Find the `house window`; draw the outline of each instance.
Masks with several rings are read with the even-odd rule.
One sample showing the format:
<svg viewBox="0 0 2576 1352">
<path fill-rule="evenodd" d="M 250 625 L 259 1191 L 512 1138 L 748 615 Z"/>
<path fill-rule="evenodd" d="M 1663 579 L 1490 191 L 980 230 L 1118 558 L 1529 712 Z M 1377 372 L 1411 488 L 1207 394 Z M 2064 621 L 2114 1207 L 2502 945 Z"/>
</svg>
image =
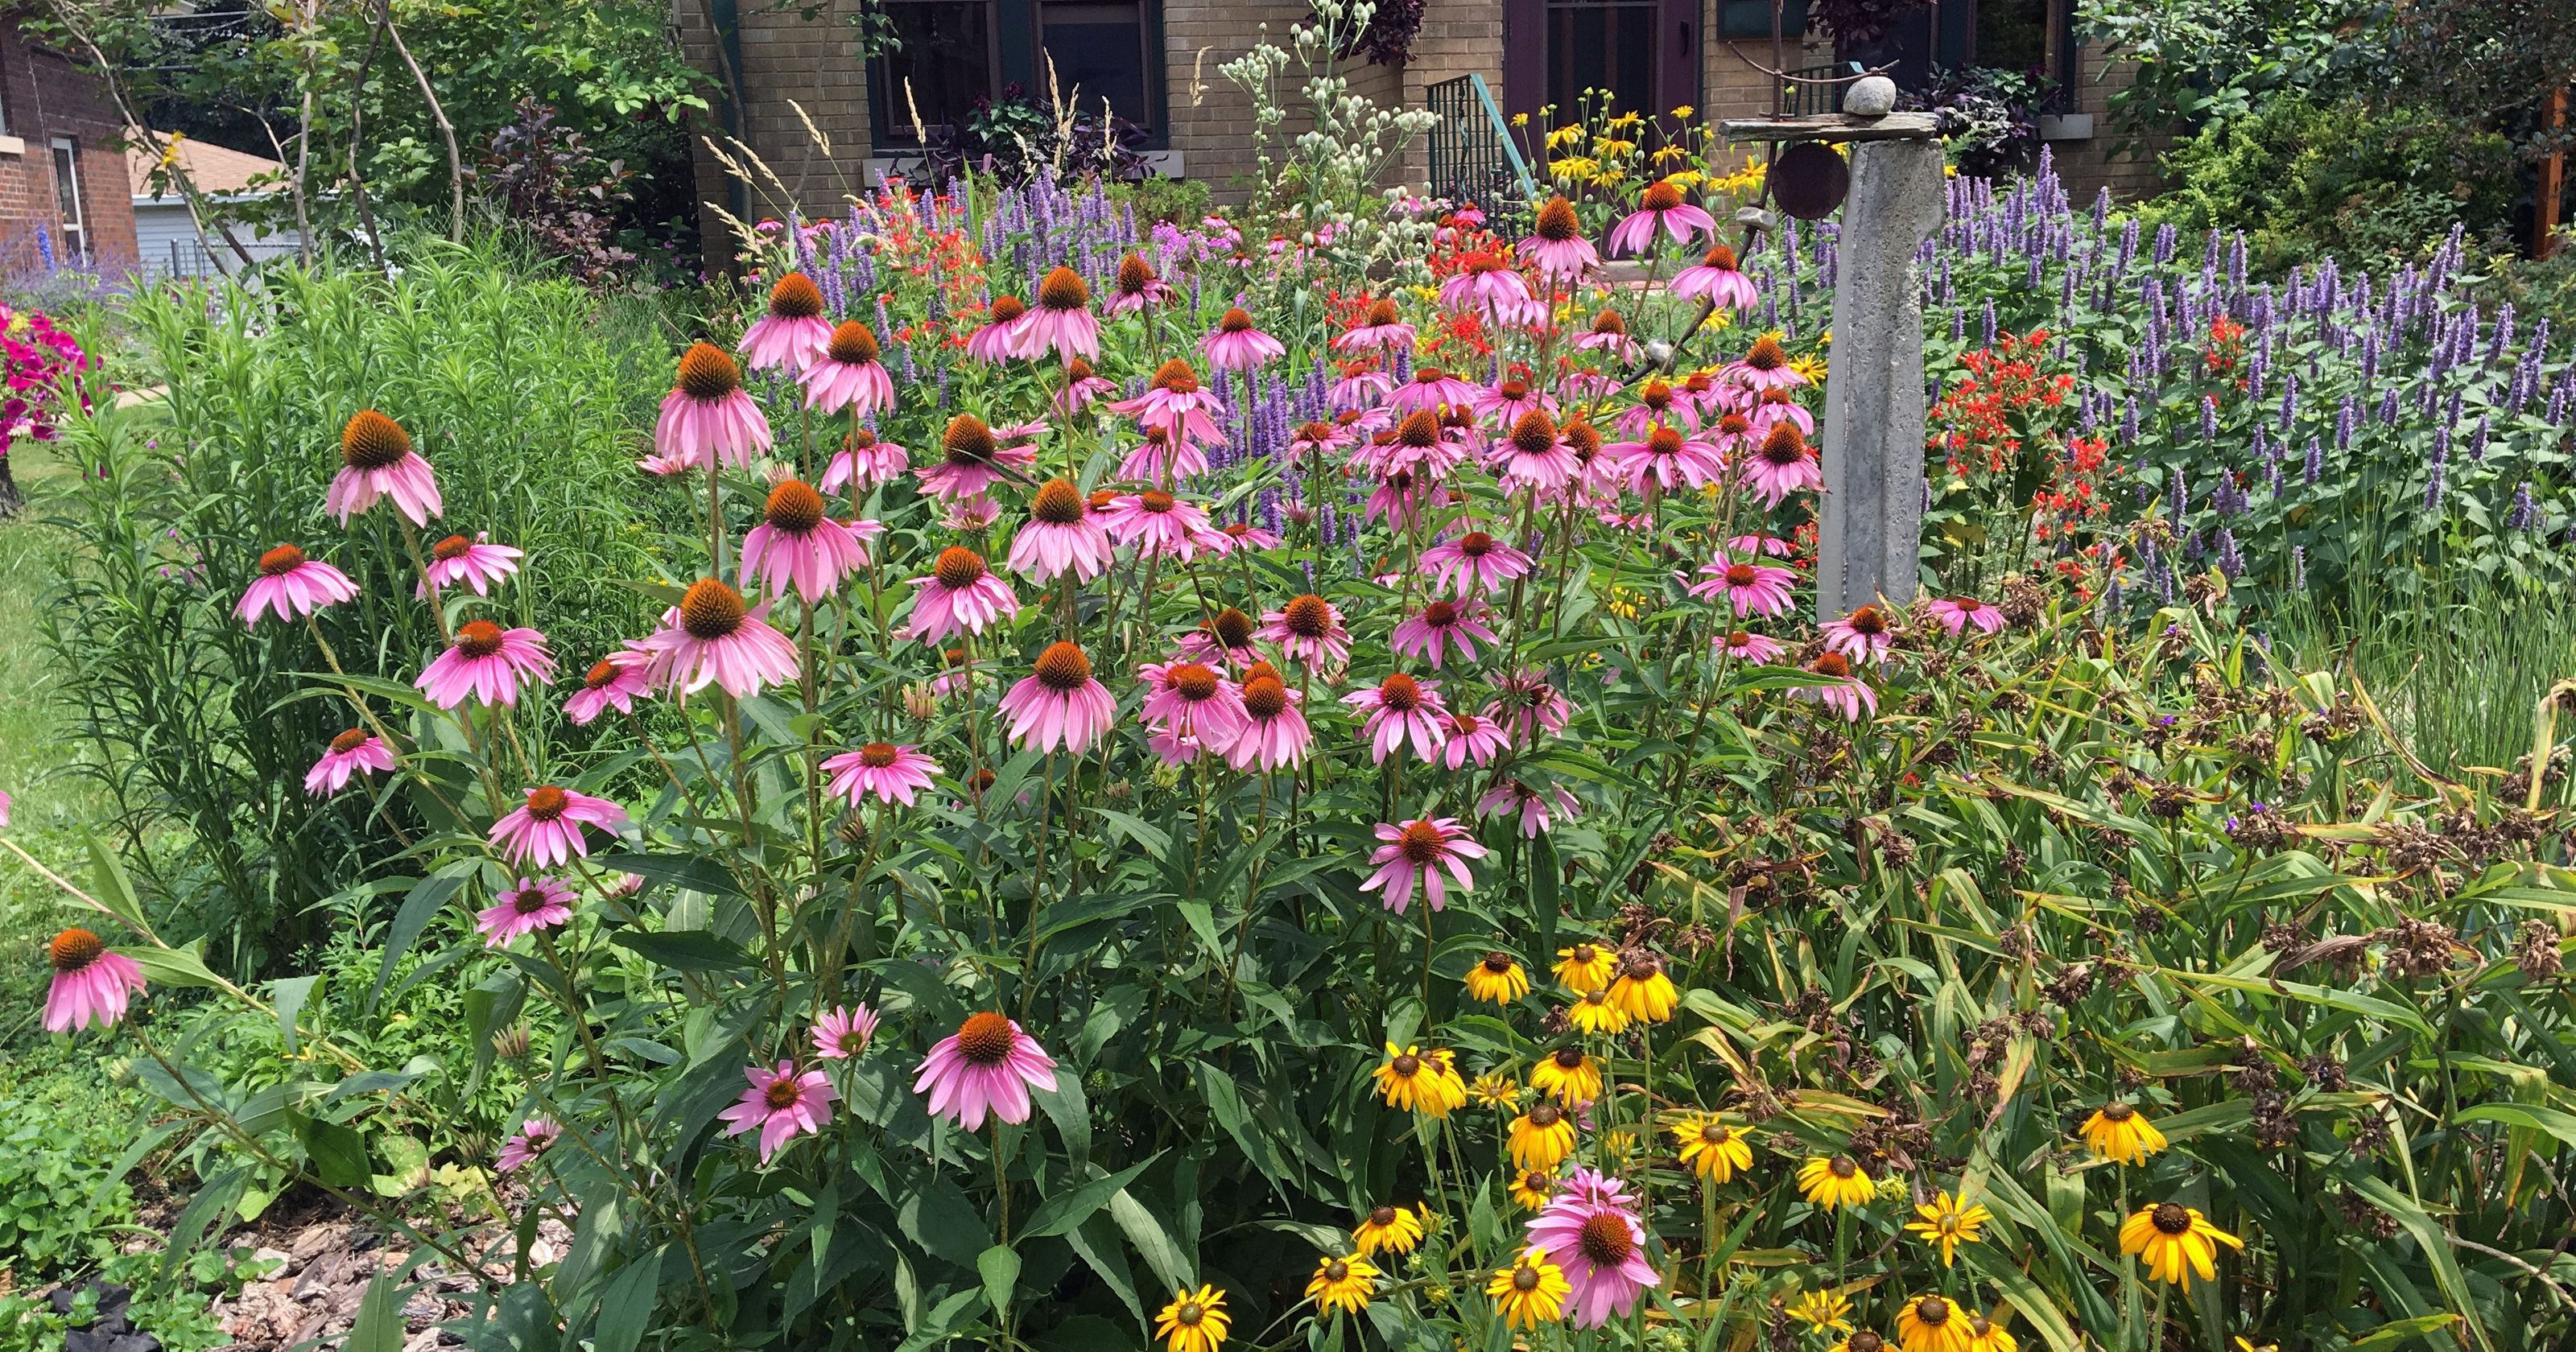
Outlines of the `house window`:
<svg viewBox="0 0 2576 1352">
<path fill-rule="evenodd" d="M 896 42 L 871 62 L 870 81 L 876 144 L 884 150 L 918 147 L 922 133 L 962 122 L 983 105 L 1008 98 L 1046 105 L 1051 65 L 1056 96 L 1094 115 L 1105 98 L 1113 114 L 1144 130 L 1148 147 L 1161 147 L 1164 85 L 1157 0 L 881 0 Z"/>
<path fill-rule="evenodd" d="M 79 158 L 76 143 L 68 138 L 57 137 L 51 140 L 52 163 L 65 257 L 86 261 L 89 255 L 79 171 Z"/>
<path fill-rule="evenodd" d="M 1597 110 L 1601 95 L 1608 95 L 1610 111 L 1667 119 L 1674 108 L 1698 104 L 1702 60 L 1698 40 L 1703 0 L 1503 0 L 1502 101 L 1506 113 L 1535 115 L 1550 108 L 1551 125 L 1565 125 L 1584 115 L 1587 91 L 1596 91 L 1590 106 Z"/>
</svg>

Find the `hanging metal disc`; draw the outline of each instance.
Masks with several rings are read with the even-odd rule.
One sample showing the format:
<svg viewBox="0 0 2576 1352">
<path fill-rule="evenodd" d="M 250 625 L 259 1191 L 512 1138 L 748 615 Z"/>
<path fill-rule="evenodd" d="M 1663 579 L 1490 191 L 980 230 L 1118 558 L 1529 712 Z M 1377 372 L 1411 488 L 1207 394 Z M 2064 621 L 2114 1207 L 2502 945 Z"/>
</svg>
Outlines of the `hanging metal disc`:
<svg viewBox="0 0 2576 1352">
<path fill-rule="evenodd" d="M 1849 168 L 1846 160 L 1831 147 L 1819 142 L 1801 142 L 1785 150 L 1769 168 L 1767 181 L 1772 200 L 1791 217 L 1815 221 L 1831 214 L 1843 202 L 1849 187 Z"/>
</svg>

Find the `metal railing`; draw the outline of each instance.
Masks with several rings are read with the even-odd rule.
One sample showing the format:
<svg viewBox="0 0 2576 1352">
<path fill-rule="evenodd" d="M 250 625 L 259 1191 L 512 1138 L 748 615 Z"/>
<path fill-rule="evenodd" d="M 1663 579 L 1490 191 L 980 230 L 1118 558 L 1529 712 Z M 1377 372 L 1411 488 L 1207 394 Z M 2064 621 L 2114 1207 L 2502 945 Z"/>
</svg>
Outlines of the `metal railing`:
<svg viewBox="0 0 2576 1352">
<path fill-rule="evenodd" d="M 1428 137 L 1429 183 L 1433 195 L 1474 202 L 1491 217 L 1518 216 L 1528 211 L 1539 187 L 1481 75 L 1470 74 L 1432 84 L 1426 91 L 1428 107 L 1436 119 Z"/>
<path fill-rule="evenodd" d="M 1785 83 L 1787 91 L 1783 110 L 1787 116 L 1804 116 L 1839 112 L 1841 96 L 1846 86 L 1842 84 L 1810 83 L 1849 73 L 1830 63 L 1788 71 L 1793 79 Z"/>
</svg>

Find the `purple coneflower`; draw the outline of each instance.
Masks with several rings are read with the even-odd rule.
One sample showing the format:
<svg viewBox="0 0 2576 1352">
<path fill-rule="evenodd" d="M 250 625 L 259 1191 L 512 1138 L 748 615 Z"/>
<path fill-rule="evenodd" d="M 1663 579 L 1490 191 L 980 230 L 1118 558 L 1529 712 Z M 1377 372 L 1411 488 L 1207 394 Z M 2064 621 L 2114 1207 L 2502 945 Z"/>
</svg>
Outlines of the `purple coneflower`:
<svg viewBox="0 0 2576 1352">
<path fill-rule="evenodd" d="M 851 1059 L 863 1054 L 871 1043 L 879 1022 L 878 1015 L 865 1003 L 852 1007 L 837 1007 L 821 1015 L 811 1027 L 811 1038 L 818 1059 L 833 1060 Z"/>
<path fill-rule="evenodd" d="M 257 563 L 258 576 L 248 585 L 233 612 L 249 627 L 255 627 L 262 614 L 273 609 L 280 620 L 293 620 L 359 595 L 355 583 L 332 565 L 309 558 L 299 546 L 283 543 L 263 553 Z"/>
<path fill-rule="evenodd" d="M 878 483 L 890 482 L 910 471 L 910 452 L 902 446 L 882 441 L 869 429 L 860 426 L 849 433 L 842 449 L 832 456 L 818 484 L 820 490 L 827 493 L 837 491 L 846 483 L 856 493 Z"/>
<path fill-rule="evenodd" d="M 1444 910 L 1448 888 L 1453 882 L 1458 892 L 1472 891 L 1474 880 L 1467 861 L 1485 857 L 1488 852 L 1453 818 L 1424 818 L 1399 824 L 1380 823 L 1374 832 L 1382 843 L 1369 857 L 1377 870 L 1359 885 L 1362 891 L 1378 891 L 1386 909 L 1403 915 L 1417 887 L 1424 893 L 1433 912 Z"/>
<path fill-rule="evenodd" d="M 1470 531 L 1425 550 L 1419 562 L 1434 570 L 1434 587 L 1462 597 L 1483 593 L 1501 595 L 1510 582 L 1526 575 L 1533 565 L 1530 556 L 1482 531 Z"/>
<path fill-rule="evenodd" d="M 1497 817 L 1518 811 L 1520 832 L 1526 840 L 1549 832 L 1556 820 L 1571 820 L 1580 815 L 1580 804 L 1563 785 L 1551 784 L 1540 789 L 1513 778 L 1490 790 L 1479 799 L 1478 814 L 1484 817 Z"/>
<path fill-rule="evenodd" d="M 443 503 L 430 467 L 414 448 L 408 433 L 393 419 L 371 408 L 354 414 L 344 426 L 341 442 L 343 465 L 326 492 L 326 508 L 340 524 L 371 509 L 380 498 L 390 498 L 398 512 L 418 527 L 443 512 Z"/>
<path fill-rule="evenodd" d="M 1708 250 L 1699 264 L 1682 269 L 1672 280 L 1671 289 L 1676 296 L 1705 301 L 1713 307 L 1743 313 L 1750 312 L 1758 302 L 1758 293 L 1751 279 L 1739 269 L 1734 250 L 1719 243 Z"/>
<path fill-rule="evenodd" d="M 557 879 L 520 877 L 514 887 L 503 890 L 493 905 L 477 913 L 478 929 L 485 936 L 487 948 L 504 948 L 523 935 L 558 927 L 571 920 L 574 893 Z"/>
<path fill-rule="evenodd" d="M 587 726 L 610 706 L 622 714 L 633 713 L 633 699 L 651 687 L 647 671 L 651 655 L 631 640 L 595 663 L 585 675 L 582 686 L 566 699 L 566 714 L 576 726 Z"/>
<path fill-rule="evenodd" d="M 356 774 L 389 772 L 396 768 L 391 750 L 382 739 L 363 729 L 349 729 L 332 739 L 325 752 L 308 771 L 303 783 L 308 796 L 323 797 L 340 792 Z"/>
<path fill-rule="evenodd" d="M 1228 544 L 1210 524 L 1202 508 L 1158 489 L 1116 497 L 1099 514 L 1103 526 L 1119 545 L 1135 545 L 1141 554 L 1165 556 L 1186 562 L 1203 553 L 1222 552 Z"/>
<path fill-rule="evenodd" d="M 874 796 L 881 802 L 915 806 L 917 793 L 932 787 L 933 777 L 941 772 L 937 761 L 919 752 L 917 746 L 873 742 L 851 751 L 824 760 L 820 767 L 830 778 L 824 792 L 857 808 L 866 796 Z"/>
<path fill-rule="evenodd" d="M 1704 209 L 1687 203 L 1680 190 L 1666 180 L 1659 179 L 1642 190 L 1638 209 L 1618 222 L 1607 237 L 1607 245 L 1614 254 L 1642 254 L 1652 249 L 1659 228 L 1685 245 L 1695 233 L 1714 237 L 1717 223 Z"/>
<path fill-rule="evenodd" d="M 1037 291 L 1038 306 L 1028 316 L 1021 355 L 1033 358 L 1051 351 L 1061 358 L 1097 359 L 1099 355 L 1099 322 L 1091 312 L 1089 287 L 1074 269 L 1059 265 L 1043 276 Z"/>
<path fill-rule="evenodd" d="M 733 357 L 709 343 L 693 344 L 680 358 L 674 389 L 663 400 L 655 429 L 655 454 L 672 470 L 707 467 L 712 462 L 725 466 L 745 466 L 772 446 L 772 433 L 766 419 L 742 384 L 741 373 Z"/>
<path fill-rule="evenodd" d="M 738 1101 L 719 1115 L 728 1125 L 724 1134 L 729 1137 L 759 1129 L 762 1165 L 767 1165 L 780 1147 L 799 1134 L 818 1132 L 831 1118 L 830 1106 L 839 1096 L 821 1070 L 798 1073 L 790 1061 L 780 1060 L 773 1071 L 754 1065 L 744 1071 L 750 1086 Z"/>
<path fill-rule="evenodd" d="M 792 586 L 808 604 L 832 594 L 842 577 L 867 565 L 868 558 L 860 533 L 827 515 L 824 499 L 814 487 L 792 478 L 774 485 L 766 501 L 763 522 L 746 533 L 741 550 L 741 575 L 748 589 L 766 589 L 772 599 L 783 597 Z"/>
<path fill-rule="evenodd" d="M 1312 668 L 1337 667 L 1348 663 L 1350 635 L 1338 610 L 1321 596 L 1309 593 L 1292 598 L 1280 611 L 1266 612 L 1256 638 L 1278 644 L 1284 656 Z"/>
<path fill-rule="evenodd" d="M 1538 268 L 1542 276 L 1557 282 L 1578 281 L 1600 268 L 1600 259 L 1593 245 L 1583 237 L 1577 213 L 1561 194 L 1550 199 L 1536 214 L 1532 235 L 1520 241 L 1516 247 L 1522 257 Z"/>
<path fill-rule="evenodd" d="M 765 314 L 749 326 L 737 347 L 750 370 L 781 369 L 792 377 L 820 358 L 834 337 L 834 326 L 822 317 L 826 302 L 818 286 L 802 272 L 789 272 L 772 285 Z"/>
<path fill-rule="evenodd" d="M 1424 661 L 1434 670 L 1442 669 L 1451 646 L 1462 661 L 1474 661 L 1481 645 L 1492 647 L 1497 641 L 1493 631 L 1481 621 L 1490 613 L 1484 603 L 1471 599 L 1457 602 L 1435 599 L 1394 627 L 1389 642 L 1392 652 Z"/>
<path fill-rule="evenodd" d="M 1057 478 L 1042 486 L 1032 499 L 1028 521 L 1013 535 L 1007 566 L 1041 584 L 1067 571 L 1086 583 L 1099 575 L 1108 566 L 1114 545 L 1108 532 L 1089 508 L 1085 498 L 1070 480 Z"/>
<path fill-rule="evenodd" d="M 862 418 L 894 406 L 895 397 L 890 376 L 881 363 L 880 345 L 873 331 L 864 323 L 852 319 L 832 329 L 821 355 L 803 368 L 801 376 L 809 409 L 826 414 L 844 412 Z"/>
<path fill-rule="evenodd" d="M 1333 350 L 1341 352 L 1411 352 L 1417 340 L 1416 326 L 1401 321 L 1400 313 L 1393 299 L 1381 298 L 1372 302 L 1361 318 L 1361 322 L 1333 339 L 1330 345 Z"/>
<path fill-rule="evenodd" d="M 561 1127 L 550 1118 L 539 1115 L 525 1119 L 517 1131 L 500 1147 L 495 1160 L 495 1171 L 506 1174 L 526 1167 L 548 1151 L 561 1136 Z"/>
<path fill-rule="evenodd" d="M 1217 329 L 1202 340 L 1201 346 L 1211 368 L 1218 371 L 1250 371 L 1285 354 L 1284 344 L 1256 328 L 1252 316 L 1240 307 L 1228 308 L 1221 316 Z"/>
<path fill-rule="evenodd" d="M 134 960 L 109 950 L 99 935 L 85 928 L 73 927 L 60 931 L 47 948 L 54 969 L 42 1014 L 42 1028 L 51 1033 L 73 1032 L 94 1022 L 104 1029 L 123 1019 L 131 996 L 145 990 L 144 971 Z"/>
<path fill-rule="evenodd" d="M 1645 1289 L 1660 1284 L 1660 1277 L 1645 1260 L 1646 1235 L 1622 1182 L 1576 1165 L 1551 1201 L 1526 1227 L 1531 1248 L 1543 1249 L 1560 1268 L 1570 1288 L 1566 1304 L 1566 1321 L 1575 1328 L 1599 1328 L 1615 1316 L 1628 1315 Z"/>
<path fill-rule="evenodd" d="M 756 693 L 765 685 L 791 682 L 800 668 L 794 644 L 767 622 L 768 602 L 748 608 L 741 594 L 717 578 L 703 578 L 691 584 L 679 605 L 665 612 L 660 629 L 636 645 L 650 655 L 646 678 L 654 687 L 685 696 L 714 683 L 737 699 Z"/>
<path fill-rule="evenodd" d="M 1786 613 L 1792 604 L 1791 591 L 1797 576 L 1792 569 L 1721 558 L 1701 567 L 1702 580 L 1689 588 L 1692 596 L 1713 601 L 1723 593 L 1738 618 L 1750 615 L 1770 617 Z"/>
<path fill-rule="evenodd" d="M 573 857 L 587 857 L 590 848 L 581 828 L 586 824 L 614 836 L 629 820 L 625 811 L 615 803 L 546 784 L 529 790 L 523 805 L 496 821 L 487 838 L 508 864 L 553 867 Z"/>
<path fill-rule="evenodd" d="M 956 632 L 979 635 L 996 622 L 1017 613 L 1020 603 L 1008 582 L 991 574 L 984 557 L 964 547 L 952 546 L 940 551 L 931 573 L 909 583 L 918 590 L 909 626 L 913 638 L 935 645 Z"/>
<path fill-rule="evenodd" d="M 1031 1089 L 1053 1092 L 1057 1085 L 1056 1062 L 1012 1020 L 997 1012 L 981 1011 L 967 1016 L 956 1033 L 938 1042 L 918 1067 L 914 1091 L 925 1095 L 930 1115 L 948 1119 L 968 1132 L 979 1130 L 988 1115 L 1004 1123 L 1024 1123 L 1032 1113 Z"/>
<path fill-rule="evenodd" d="M 1015 684 L 1001 699 L 998 710 L 1010 719 L 1009 735 L 1012 743 L 1040 751 L 1052 751 L 1059 746 L 1076 755 L 1084 753 L 1112 725 L 1117 701 L 1093 675 L 1090 661 L 1077 644 L 1058 640 L 1041 653 L 1030 676 Z"/>
<path fill-rule="evenodd" d="M 483 705 L 515 705 L 522 678 L 551 685 L 555 664 L 538 630 L 522 627 L 505 630 L 491 621 L 475 620 L 458 627 L 450 647 L 426 667 L 414 683 L 441 709 L 453 709 L 470 696 Z"/>
<path fill-rule="evenodd" d="M 432 546 L 426 566 L 424 582 L 416 585 L 416 596 L 425 600 L 431 587 L 446 589 L 464 582 L 479 596 L 489 596 L 491 588 L 517 572 L 523 552 L 513 547 L 489 544 L 487 534 L 480 533 L 470 539 L 460 534 L 447 537 Z"/>
<path fill-rule="evenodd" d="M 1420 680 L 1401 672 L 1388 675 L 1381 683 L 1343 696 L 1341 702 L 1366 715 L 1362 736 L 1371 744 L 1373 763 L 1380 763 L 1410 740 L 1417 758 L 1430 763 L 1447 737 L 1447 709 L 1440 696 L 1438 680 Z"/>
</svg>

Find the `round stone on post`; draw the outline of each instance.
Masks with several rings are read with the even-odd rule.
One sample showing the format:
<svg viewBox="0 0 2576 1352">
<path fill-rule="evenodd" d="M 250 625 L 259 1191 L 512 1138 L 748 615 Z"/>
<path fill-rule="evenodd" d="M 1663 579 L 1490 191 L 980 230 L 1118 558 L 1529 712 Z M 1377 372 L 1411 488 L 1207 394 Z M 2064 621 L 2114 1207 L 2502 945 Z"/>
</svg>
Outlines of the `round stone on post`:
<svg viewBox="0 0 2576 1352">
<path fill-rule="evenodd" d="M 1857 117 L 1880 117 L 1894 111 L 1898 91 L 1893 81 L 1884 75 L 1868 75 L 1854 82 L 1845 93 L 1842 106 L 1845 114 Z"/>
</svg>

